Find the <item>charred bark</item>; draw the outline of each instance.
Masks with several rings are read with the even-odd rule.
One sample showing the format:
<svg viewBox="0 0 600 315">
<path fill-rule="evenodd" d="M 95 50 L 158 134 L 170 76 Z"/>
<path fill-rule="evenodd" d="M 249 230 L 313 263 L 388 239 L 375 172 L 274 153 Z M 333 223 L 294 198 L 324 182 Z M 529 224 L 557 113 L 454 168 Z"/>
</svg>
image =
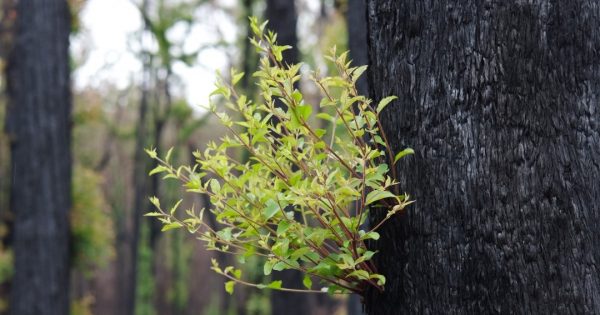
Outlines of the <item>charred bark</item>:
<svg viewBox="0 0 600 315">
<path fill-rule="evenodd" d="M 367 34 L 367 0 L 353 0 L 348 2 L 346 16 L 348 35 L 348 47 L 354 66 L 368 65 L 369 62 L 368 57 Z M 357 89 L 360 95 L 368 96 L 369 90 L 367 76 L 365 75 L 359 78 L 356 84 Z"/>
<path fill-rule="evenodd" d="M 600 218 L 600 127 L 599 123 L 600 79 L 600 8 L 596 1 L 577 0 L 569 1 L 387 1 L 369 1 L 370 85 L 374 101 L 391 94 L 399 95 L 399 101 L 389 106 L 382 116 L 385 130 L 395 151 L 410 145 L 418 154 L 400 162 L 398 166 L 402 188 L 417 201 L 385 226 L 377 243 L 377 265 L 387 278 L 385 294 L 372 293 L 365 299 L 369 314 L 486 314 L 490 313 L 559 314 L 600 314 L 600 230 L 596 226 Z M 375 212 L 372 221 L 376 222 L 385 214 Z"/>
<path fill-rule="evenodd" d="M 70 11 L 66 1 L 60 0 L 17 1 L 14 40 L 8 63 L 7 76 L 9 102 L 6 125 L 11 144 L 12 180 L 10 206 L 15 216 L 13 234 L 15 261 L 15 270 L 11 288 L 10 313 L 16 315 L 53 314 L 60 315 L 69 313 L 69 260 L 70 256 L 69 235 L 69 210 L 71 206 L 71 101 L 69 55 Z"/>
</svg>

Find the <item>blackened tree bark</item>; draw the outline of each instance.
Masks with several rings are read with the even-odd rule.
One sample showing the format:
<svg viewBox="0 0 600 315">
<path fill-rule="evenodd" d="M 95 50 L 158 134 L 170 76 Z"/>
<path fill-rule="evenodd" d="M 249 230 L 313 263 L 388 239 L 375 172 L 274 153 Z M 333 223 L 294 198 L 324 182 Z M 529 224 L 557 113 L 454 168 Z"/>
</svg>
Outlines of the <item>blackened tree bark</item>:
<svg viewBox="0 0 600 315">
<path fill-rule="evenodd" d="M 288 64 L 294 64 L 299 62 L 299 51 L 297 47 L 298 42 L 297 35 L 297 15 L 294 0 L 267 0 L 265 16 L 269 23 L 267 27 L 277 33 L 277 41 L 279 45 L 291 45 L 293 48 L 283 52 L 283 61 Z M 298 315 L 310 313 L 310 300 L 307 294 L 293 294 L 277 291 L 273 291 L 271 297 L 271 310 L 272 314 L 277 314 Z M 281 272 L 274 272 L 273 279 L 282 280 L 285 286 L 293 288 L 303 288 L 302 282 L 303 276 L 300 272 L 293 270 L 288 270 Z"/>
<path fill-rule="evenodd" d="M 284 62 L 290 64 L 299 62 L 299 51 L 297 47 L 298 40 L 297 37 L 297 14 L 294 0 L 266 0 L 266 6 L 265 17 L 269 22 L 267 28 L 277 33 L 277 41 L 279 45 L 291 45 L 293 48 L 283 52 L 283 56 Z"/>
<path fill-rule="evenodd" d="M 367 34 L 367 0 L 352 0 L 348 2 L 346 16 L 348 35 L 348 47 L 354 66 L 358 66 L 367 65 L 369 62 L 368 57 Z M 367 76 L 365 74 L 357 81 L 356 86 L 360 95 L 368 96 L 369 90 Z"/>
<path fill-rule="evenodd" d="M 600 217 L 600 127 L 599 122 L 600 80 L 600 8 L 596 1 L 577 0 L 569 1 L 404 1 L 369 1 L 370 82 L 372 95 L 376 101 L 389 94 L 399 95 L 399 101 L 387 108 L 383 115 L 384 125 L 396 151 L 408 145 L 417 151 L 416 155 L 398 164 L 402 186 L 417 202 L 382 228 L 380 240 L 375 245 L 379 251 L 377 264 L 388 280 L 385 293 L 369 295 L 365 303 L 370 314 L 486 314 L 490 313 L 555 314 L 600 314 L 600 231 L 597 227 Z M 371 218 L 377 222 L 382 213 Z"/>
<path fill-rule="evenodd" d="M 6 128 L 11 141 L 12 180 L 11 195 L 11 209 L 15 215 L 13 238 L 15 261 L 15 271 L 11 289 L 10 312 L 16 315 L 52 314 L 63 315 L 69 313 L 69 209 L 71 205 L 71 154 L 70 149 L 71 137 L 70 120 L 71 104 L 69 54 L 70 12 L 65 0 L 31 0 L 17 2 L 16 12 L 17 16 L 13 46 L 8 62 L 7 77 L 9 102 Z"/>
</svg>

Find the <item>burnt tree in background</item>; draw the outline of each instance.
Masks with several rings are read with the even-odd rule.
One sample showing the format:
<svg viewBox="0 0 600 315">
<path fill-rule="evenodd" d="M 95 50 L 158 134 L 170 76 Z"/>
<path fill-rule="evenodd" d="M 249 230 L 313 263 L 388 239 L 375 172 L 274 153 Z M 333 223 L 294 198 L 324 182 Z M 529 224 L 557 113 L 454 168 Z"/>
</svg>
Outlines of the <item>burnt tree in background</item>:
<svg viewBox="0 0 600 315">
<path fill-rule="evenodd" d="M 473 313 L 584 314 L 600 313 L 600 229 L 596 226 L 600 220 L 600 66 L 600 7 L 596 1 L 432 1 L 369 1 L 368 16 L 371 95 L 376 101 L 392 93 L 400 98 L 383 113 L 384 127 L 396 151 L 410 145 L 418 153 L 398 164 L 402 187 L 417 201 L 403 214 L 383 226 L 377 246 L 377 265 L 387 278 L 385 294 L 372 293 L 365 301 L 369 314 L 469 314 Z M 373 222 L 381 218 L 380 214 L 373 217 Z"/>
<path fill-rule="evenodd" d="M 15 260 L 15 270 L 11 288 L 10 313 L 16 315 L 52 314 L 63 315 L 69 313 L 69 209 L 71 205 L 71 144 L 70 117 L 71 105 L 69 53 L 70 14 L 67 2 L 63 0 L 32 0 L 17 2 L 17 16 L 13 46 L 8 62 L 7 79 L 9 102 L 6 127 L 11 141 L 11 152 L 12 170 L 11 209 L 15 215 L 13 237 Z"/>
</svg>

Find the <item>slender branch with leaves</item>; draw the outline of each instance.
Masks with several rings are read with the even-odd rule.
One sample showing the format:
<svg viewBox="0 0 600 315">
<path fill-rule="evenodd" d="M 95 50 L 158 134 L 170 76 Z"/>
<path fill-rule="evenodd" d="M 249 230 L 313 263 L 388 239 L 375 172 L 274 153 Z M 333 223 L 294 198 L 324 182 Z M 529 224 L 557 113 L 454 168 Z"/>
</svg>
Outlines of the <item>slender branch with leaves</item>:
<svg viewBox="0 0 600 315">
<path fill-rule="evenodd" d="M 385 279 L 370 259 L 377 253 L 367 248 L 366 241 L 379 239 L 378 227 L 412 202 L 406 194 L 400 194 L 394 171 L 390 172 L 388 160 L 394 164 L 402 157 L 413 152 L 410 148 L 394 154 L 387 142 L 378 115 L 395 97 L 386 97 L 374 107 L 369 99 L 357 94 L 355 83 L 367 66 L 352 67 L 345 52 L 337 56 L 335 47 L 326 58 L 335 65 L 338 75 L 321 77 L 316 72 L 311 79 L 323 94 L 318 114 L 313 115 L 316 106 L 306 103 L 302 93 L 294 87 L 301 77 L 302 64 L 288 65 L 282 63 L 282 52 L 291 47 L 276 45 L 276 34 L 265 30 L 266 23 L 260 24 L 255 17 L 250 19 L 254 37 L 250 40 L 261 56 L 259 69 L 254 75 L 263 101 L 256 103 L 237 93 L 235 86 L 245 74 L 232 71 L 229 81 L 220 77 L 212 94 L 209 109 L 230 132 L 217 143 L 211 141 L 204 152 L 195 151 L 196 165 L 173 167 L 170 162 L 171 151 L 160 158 L 153 149 L 146 152 L 160 163 L 150 174 L 162 173 L 166 179 L 171 178 L 182 181 L 188 192 L 209 195 L 213 206 L 210 210 L 214 213 L 221 227 L 216 231 L 203 220 L 204 209 L 188 209 L 183 216 L 178 211 L 179 203 L 169 209 L 163 209 L 157 198 L 150 198 L 157 210 L 148 214 L 164 223 L 163 231 L 184 228 L 206 243 L 208 249 L 234 254 L 242 264 L 248 256 L 257 255 L 264 257 L 264 274 L 289 269 L 299 270 L 304 273 L 304 290 L 286 288 L 279 280 L 264 284 L 248 283 L 240 270 L 232 266 L 221 267 L 213 260 L 213 270 L 227 278 L 225 289 L 232 294 L 235 284 L 294 292 L 363 293 L 369 286 L 384 291 Z M 384 211 L 388 214 L 374 228 L 367 228 L 365 223 L 369 211 Z M 236 160 L 233 149 L 246 150 L 251 158 L 246 164 Z M 329 122 L 327 130 L 313 127 L 318 119 Z M 231 115 L 217 108 L 216 101 L 224 102 Z"/>
</svg>

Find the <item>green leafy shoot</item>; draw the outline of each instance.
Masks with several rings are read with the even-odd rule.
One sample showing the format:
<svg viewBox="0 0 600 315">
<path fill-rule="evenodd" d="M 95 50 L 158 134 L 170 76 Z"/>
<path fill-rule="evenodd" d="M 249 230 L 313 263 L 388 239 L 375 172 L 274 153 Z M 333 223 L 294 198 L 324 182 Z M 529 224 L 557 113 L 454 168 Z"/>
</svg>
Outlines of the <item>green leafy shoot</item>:
<svg viewBox="0 0 600 315">
<path fill-rule="evenodd" d="M 217 230 L 203 221 L 204 210 L 187 209 L 184 214 L 175 207 L 163 211 L 158 199 L 150 198 L 157 210 L 146 215 L 158 218 L 164 225 L 163 230 L 186 229 L 204 241 L 208 249 L 228 253 L 242 258 L 256 255 L 264 257 L 263 274 L 290 269 L 299 270 L 305 274 L 303 283 L 306 289 L 289 289 L 279 281 L 264 284 L 251 283 L 243 279 L 241 270 L 229 266 L 222 269 L 215 261 L 212 269 L 226 278 L 225 289 L 232 294 L 236 283 L 258 288 L 298 292 L 353 293 L 364 294 L 369 286 L 384 291 L 385 277 L 378 273 L 372 259 L 376 253 L 367 249 L 366 240 L 376 241 L 380 235 L 375 231 L 396 213 L 403 210 L 411 202 L 408 196 L 399 192 L 394 168 L 390 171 L 387 162 L 396 163 L 378 117 L 379 112 L 395 98 L 384 98 L 375 109 L 368 98 L 357 94 L 355 82 L 367 67 L 352 67 L 347 52 L 338 55 L 334 47 L 326 58 L 338 69 L 335 75 L 322 77 L 316 72 L 310 77 L 323 96 L 319 104 L 309 104 L 296 86 L 300 79 L 301 64 L 293 65 L 283 64 L 281 53 L 290 47 L 276 45 L 276 34 L 264 31 L 266 23 L 260 24 L 256 18 L 250 18 L 251 27 L 255 34 L 251 41 L 261 56 L 259 70 L 252 74 L 260 91 L 261 101 L 255 102 L 237 92 L 235 85 L 244 74 L 231 71 L 230 79 L 218 78 L 209 109 L 229 132 L 218 143 L 210 142 L 204 152 L 195 151 L 196 165 L 173 167 L 169 161 L 169 154 L 163 158 L 157 156 L 155 150 L 146 150 L 150 156 L 161 163 L 151 173 L 181 180 L 188 192 L 208 195 L 219 226 Z M 384 211 L 384 219 L 371 230 L 365 224 L 369 212 Z M 239 162 L 231 149 L 246 151 L 250 157 L 249 161 Z M 218 109 L 217 102 L 224 103 L 227 110 Z M 396 159 L 411 152 L 405 150 L 396 155 Z"/>
</svg>

